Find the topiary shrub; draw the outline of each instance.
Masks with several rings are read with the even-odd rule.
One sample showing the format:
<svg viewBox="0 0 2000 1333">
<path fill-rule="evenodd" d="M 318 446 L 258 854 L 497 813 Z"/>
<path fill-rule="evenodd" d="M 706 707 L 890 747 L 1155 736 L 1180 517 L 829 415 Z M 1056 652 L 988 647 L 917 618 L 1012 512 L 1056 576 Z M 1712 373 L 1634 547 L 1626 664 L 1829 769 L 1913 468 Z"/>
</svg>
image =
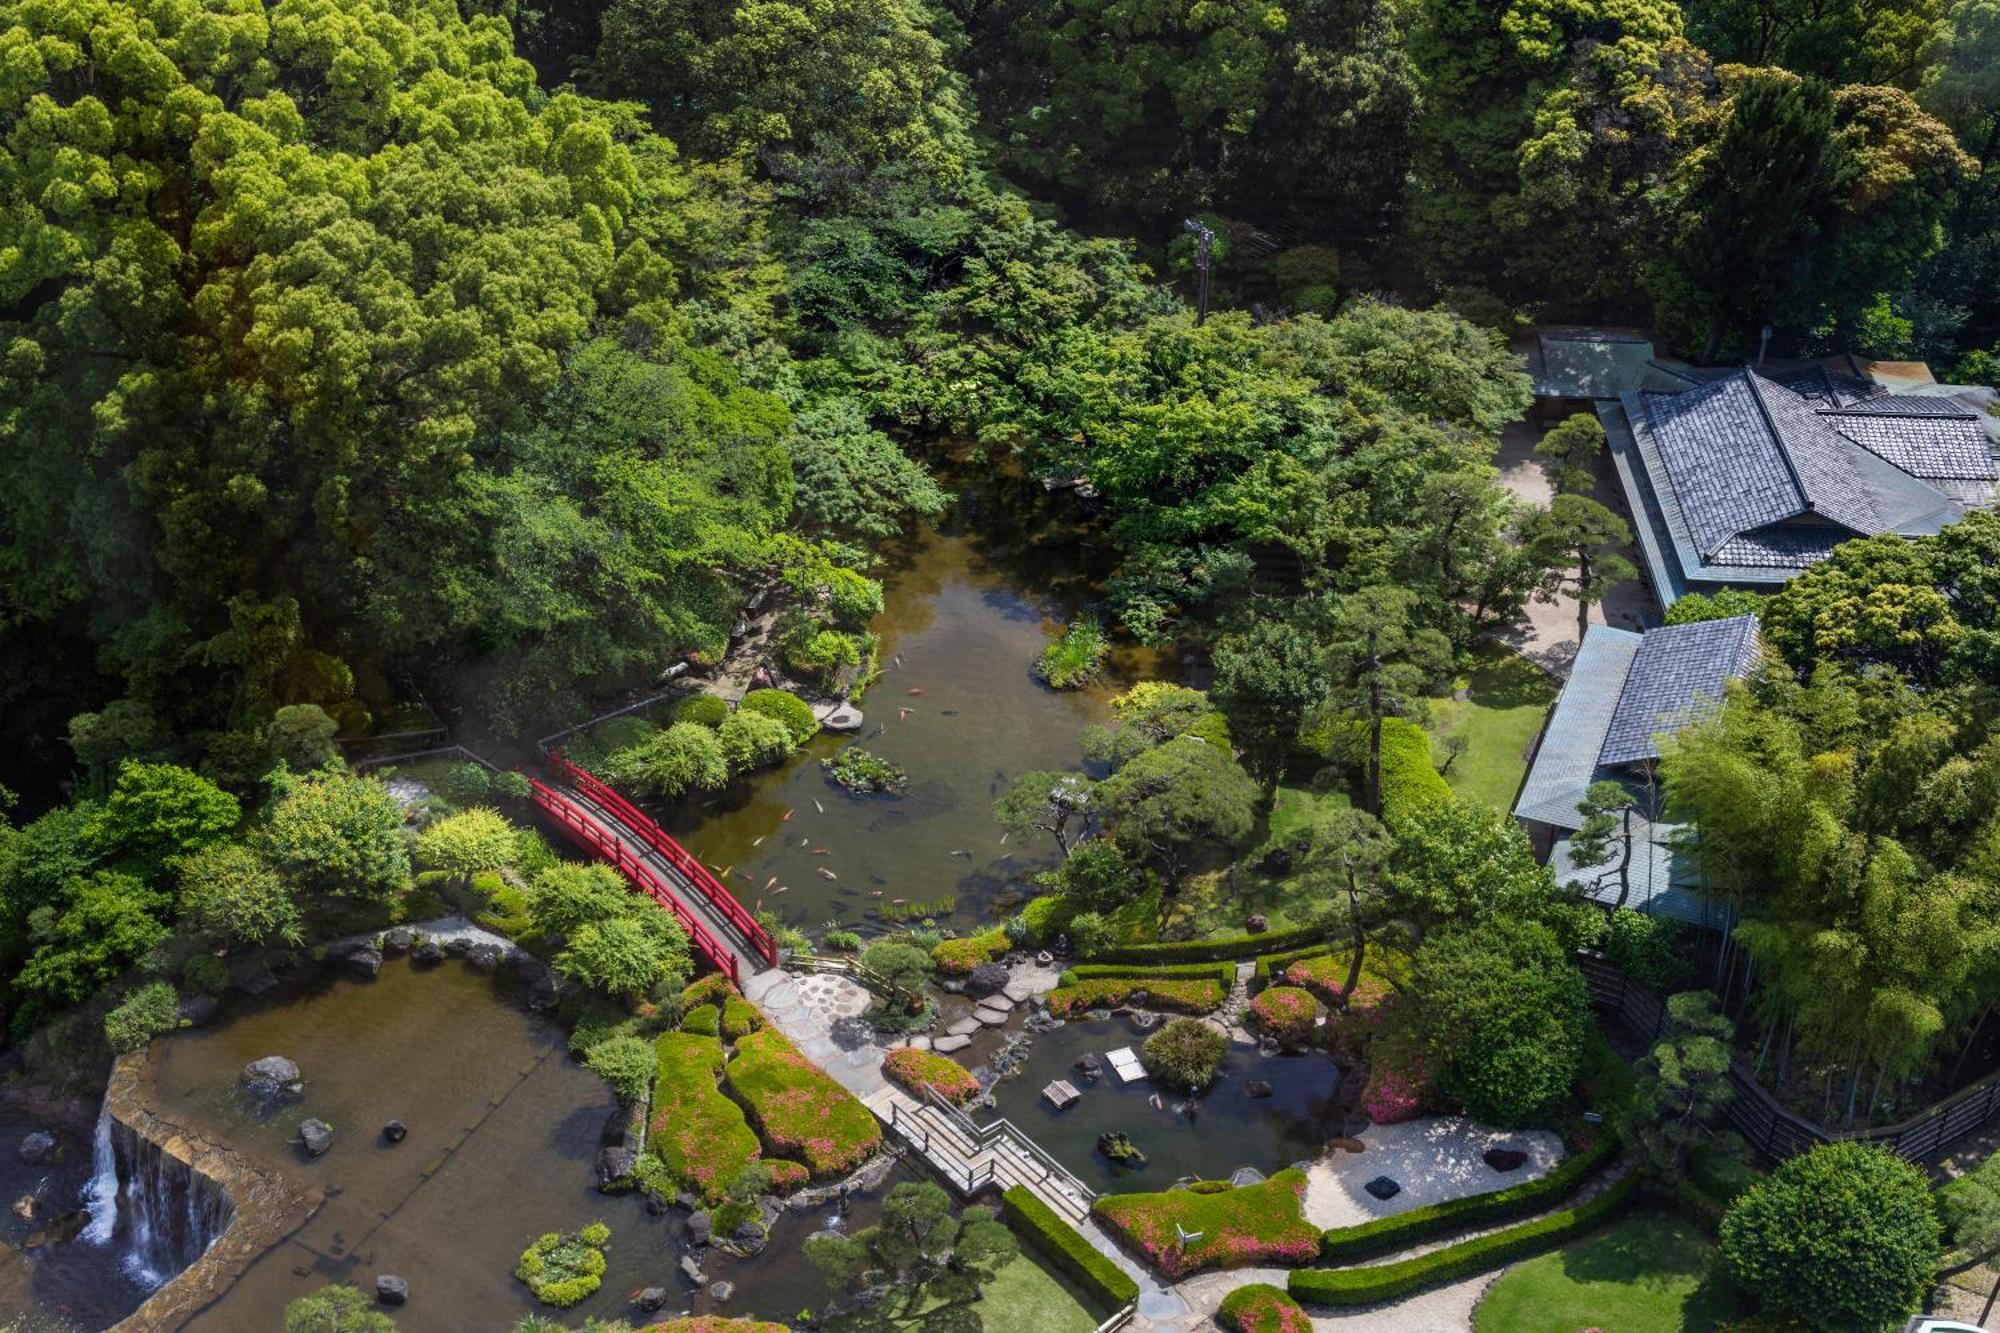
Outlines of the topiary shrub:
<svg viewBox="0 0 2000 1333">
<path fill-rule="evenodd" d="M 459 805 L 469 805 L 488 797 L 492 783 L 491 773 L 482 765 L 468 760 L 450 764 L 439 781 L 440 794 L 453 803 Z"/>
<path fill-rule="evenodd" d="M 1282 1289 L 1268 1284 L 1252 1283 L 1235 1289 L 1226 1295 L 1218 1310 L 1217 1321 L 1223 1329 L 1239 1333 L 1312 1333 L 1311 1317 Z"/>
<path fill-rule="evenodd" d="M 1309 1044 L 1313 1036 L 1319 1007 L 1313 995 L 1305 989 L 1291 986 L 1265 988 L 1251 1003 L 1250 1012 L 1262 1032 L 1284 1046 L 1296 1048 Z"/>
<path fill-rule="evenodd" d="M 726 998 L 720 1011 L 720 1027 L 721 1035 L 732 1042 L 760 1029 L 764 1022 L 762 1014 L 749 1002 L 738 995 L 732 994 Z"/>
<path fill-rule="evenodd" d="M 1175 1018 L 1148 1037 L 1141 1047 L 1141 1059 L 1149 1075 L 1157 1081 L 1176 1090 L 1198 1092 L 1212 1084 L 1226 1051 L 1227 1040 L 1224 1034 L 1206 1022 L 1189 1018 Z"/>
<path fill-rule="evenodd" d="M 704 1005 L 683 1015 L 680 1025 L 680 1030 L 687 1033 L 712 1037 L 719 1037 L 721 1032 L 721 1010 L 711 1005 Z"/>
<path fill-rule="evenodd" d="M 123 1001 L 104 1016 L 103 1027 L 106 1038 L 114 1051 L 124 1053 L 142 1048 L 157 1034 L 173 1030 L 179 1026 L 178 1004 L 179 998 L 173 986 L 165 982 L 154 982 L 130 992 Z"/>
<path fill-rule="evenodd" d="M 1052 1016 L 1067 1018 L 1089 1010 L 1119 1005 L 1143 992 L 1147 1006 L 1164 1011 L 1201 1014 L 1220 1007 L 1227 995 L 1227 989 L 1213 979 L 1167 978 L 1148 976 L 1115 976 L 1081 979 L 1072 984 L 1060 986 L 1047 995 L 1046 1000 Z"/>
<path fill-rule="evenodd" d="M 889 1052 L 882 1062 L 883 1075 L 913 1094 L 922 1097 L 926 1084 L 954 1105 L 963 1105 L 979 1095 L 981 1090 L 978 1079 L 969 1071 L 948 1056 L 912 1048 L 898 1048 Z"/>
<path fill-rule="evenodd" d="M 741 773 L 778 763 L 790 754 L 795 744 L 790 731 L 783 722 L 759 712 L 733 714 L 722 723 L 718 731 L 725 755 L 733 771 Z"/>
<path fill-rule="evenodd" d="M 626 1101 L 635 1101 L 646 1093 L 656 1074 L 657 1058 L 653 1044 L 634 1035 L 616 1035 L 591 1046 L 585 1054 L 585 1065 L 609 1083 L 620 1098 Z"/>
<path fill-rule="evenodd" d="M 712 728 L 720 728 L 724 721 L 731 716 L 732 711 L 726 701 L 714 695 L 700 694 L 683 699 L 675 708 L 672 715 L 672 721 L 694 723 Z"/>
<path fill-rule="evenodd" d="M 570 1308 L 598 1290 L 605 1267 L 604 1249 L 611 1232 L 603 1222 L 594 1222 L 575 1234 L 544 1233 L 523 1252 L 513 1275 L 525 1283 L 542 1303 L 559 1308 Z"/>
<path fill-rule="evenodd" d="M 880 1147 L 880 1129 L 872 1113 L 778 1032 L 768 1027 L 742 1039 L 725 1068 L 725 1080 L 737 1099 L 743 1104 L 766 1147 L 774 1153 L 802 1161 L 815 1178 L 823 1179 L 849 1171 Z"/>
<path fill-rule="evenodd" d="M 647 1141 L 648 1152 L 659 1158 L 676 1188 L 692 1189 L 710 1203 L 720 1200 L 743 1167 L 760 1156 L 760 1145 L 741 1108 L 721 1092 L 715 1079 L 725 1060 L 718 1039 L 684 1031 L 662 1034 L 655 1042 L 657 1064 Z M 699 1012 L 716 1013 L 712 1006 Z"/>
<path fill-rule="evenodd" d="M 825 949 L 846 953 L 857 953 L 863 948 L 863 938 L 855 932 L 842 930 L 832 930 L 827 933 L 823 941 Z"/>
<path fill-rule="evenodd" d="M 1116 931 L 1104 915 L 1095 911 L 1077 913 L 1070 920 L 1066 931 L 1075 952 L 1080 958 L 1095 958 L 1108 953 L 1116 938 Z"/>
<path fill-rule="evenodd" d="M 778 689 L 762 689 L 748 692 L 738 705 L 738 710 L 764 714 L 782 722 L 790 732 L 796 744 L 803 744 L 819 732 L 819 725 L 811 707 L 795 695 Z"/>
<path fill-rule="evenodd" d="M 1008 951 L 1009 941 L 1004 929 L 996 928 L 973 936 L 943 940 L 934 947 L 931 954 L 933 965 L 942 976 L 965 977 L 981 965 L 1001 957 Z"/>
</svg>

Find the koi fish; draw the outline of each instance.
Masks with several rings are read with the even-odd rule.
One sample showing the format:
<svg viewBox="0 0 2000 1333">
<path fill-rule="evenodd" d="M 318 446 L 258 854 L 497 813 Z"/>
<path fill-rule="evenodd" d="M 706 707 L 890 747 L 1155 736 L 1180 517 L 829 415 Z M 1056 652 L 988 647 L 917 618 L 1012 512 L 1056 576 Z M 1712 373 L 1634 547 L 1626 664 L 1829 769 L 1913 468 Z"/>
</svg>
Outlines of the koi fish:
<svg viewBox="0 0 2000 1333">
<path fill-rule="evenodd" d="M 817 812 L 823 815 L 825 812 L 824 808 L 820 801 L 816 798 L 813 798 L 813 803 Z"/>
<path fill-rule="evenodd" d="M 783 813 L 781 817 L 781 822 L 789 821 L 792 818 L 794 811 L 788 807 Z"/>
<path fill-rule="evenodd" d="M 899 707 L 898 712 L 898 718 L 899 722 L 907 719 L 913 710 L 907 707 Z"/>
<path fill-rule="evenodd" d="M 900 668 L 902 665 L 902 660 L 900 654 L 892 655 L 892 662 L 895 667 Z"/>
<path fill-rule="evenodd" d="M 906 695 L 912 697 L 921 696 L 926 693 L 925 687 L 912 687 L 906 690 Z"/>
<path fill-rule="evenodd" d="M 1000 845 L 1005 845 L 1011 836 L 1011 832 L 1003 832 L 1003 833 L 999 841 Z"/>
<path fill-rule="evenodd" d="M 764 891 L 769 891 L 772 887 L 778 883 L 778 878 L 774 875 L 768 879 L 764 887 Z"/>
<path fill-rule="evenodd" d="M 788 887 L 781 885 L 773 891 L 774 896 L 777 894 L 782 894 L 788 892 Z"/>
<path fill-rule="evenodd" d="M 754 839 L 751 845 L 754 847 L 760 846 L 765 840 L 768 835 L 760 835 L 758 838 Z"/>
<path fill-rule="evenodd" d="M 816 847 L 811 849 L 810 855 L 821 856 L 830 855 L 830 850 L 822 847 Z"/>
<path fill-rule="evenodd" d="M 972 854 L 969 850 L 963 849 L 954 849 L 949 855 L 953 857 L 962 857 L 966 859 L 972 859 Z"/>
<path fill-rule="evenodd" d="M 837 874 L 829 869 L 825 868 L 819 868 L 818 873 L 828 880 L 837 881 Z"/>
</svg>

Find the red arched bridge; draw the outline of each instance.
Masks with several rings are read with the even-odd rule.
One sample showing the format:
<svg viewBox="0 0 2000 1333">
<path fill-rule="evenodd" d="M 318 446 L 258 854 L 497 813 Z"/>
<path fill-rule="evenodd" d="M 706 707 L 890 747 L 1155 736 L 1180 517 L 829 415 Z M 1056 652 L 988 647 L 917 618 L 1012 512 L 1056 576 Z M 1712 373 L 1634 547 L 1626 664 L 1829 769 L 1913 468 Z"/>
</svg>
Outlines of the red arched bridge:
<svg viewBox="0 0 2000 1333">
<path fill-rule="evenodd" d="M 639 890 L 648 894 L 674 915 L 685 928 L 695 949 L 737 984 L 777 962 L 776 942 L 720 881 L 633 804 L 586 771 L 551 752 L 551 782 L 531 780 L 533 802 L 572 839 L 611 863 Z"/>
</svg>

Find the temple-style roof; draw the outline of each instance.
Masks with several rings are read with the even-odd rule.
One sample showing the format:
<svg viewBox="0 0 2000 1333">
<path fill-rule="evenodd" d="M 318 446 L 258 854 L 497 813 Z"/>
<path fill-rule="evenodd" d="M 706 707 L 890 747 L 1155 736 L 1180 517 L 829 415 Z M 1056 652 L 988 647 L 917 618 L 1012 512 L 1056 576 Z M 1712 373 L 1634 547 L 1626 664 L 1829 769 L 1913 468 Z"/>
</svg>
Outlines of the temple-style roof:
<svg viewBox="0 0 2000 1333">
<path fill-rule="evenodd" d="M 1617 706 L 1596 760 L 1602 765 L 1620 765 L 1659 757 L 1657 734 L 1674 731 L 1721 699 L 1727 680 L 1750 675 L 1762 657 L 1757 618 L 1747 615 L 1656 629 L 1645 633 L 1620 690 Z"/>
</svg>

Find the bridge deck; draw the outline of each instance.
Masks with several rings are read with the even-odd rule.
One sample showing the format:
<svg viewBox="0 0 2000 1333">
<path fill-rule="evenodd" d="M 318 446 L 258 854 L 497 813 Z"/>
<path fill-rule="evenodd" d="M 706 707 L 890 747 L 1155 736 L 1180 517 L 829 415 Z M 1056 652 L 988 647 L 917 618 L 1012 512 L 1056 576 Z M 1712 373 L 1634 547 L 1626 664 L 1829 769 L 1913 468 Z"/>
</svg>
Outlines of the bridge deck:
<svg viewBox="0 0 2000 1333">
<path fill-rule="evenodd" d="M 672 912 L 687 931 L 694 948 L 738 985 L 776 962 L 776 943 L 719 881 L 639 810 L 584 771 L 552 755 L 557 782 L 533 784 L 533 801 L 571 837 L 614 865 L 636 886 Z"/>
</svg>

